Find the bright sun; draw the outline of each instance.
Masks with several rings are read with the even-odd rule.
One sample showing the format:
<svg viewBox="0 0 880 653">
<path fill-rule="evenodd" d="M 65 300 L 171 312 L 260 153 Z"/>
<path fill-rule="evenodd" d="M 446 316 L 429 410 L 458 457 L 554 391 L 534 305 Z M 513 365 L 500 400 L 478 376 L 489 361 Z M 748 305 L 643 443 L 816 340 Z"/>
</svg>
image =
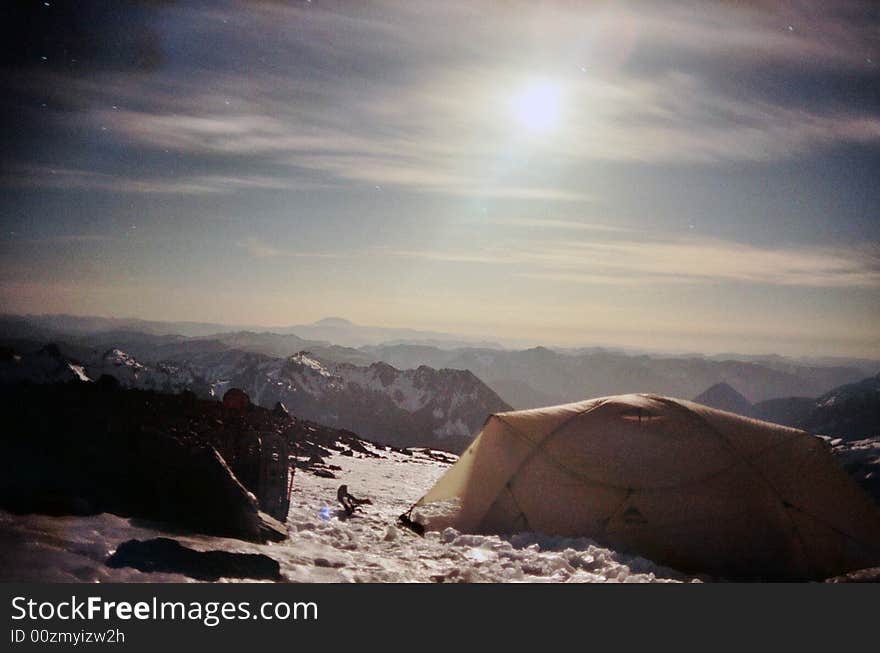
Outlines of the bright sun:
<svg viewBox="0 0 880 653">
<path fill-rule="evenodd" d="M 545 133 L 554 130 L 559 122 L 561 90 L 559 84 L 546 80 L 542 80 L 533 82 L 526 86 L 516 95 L 511 100 L 511 113 L 518 123 L 533 132 Z"/>
</svg>

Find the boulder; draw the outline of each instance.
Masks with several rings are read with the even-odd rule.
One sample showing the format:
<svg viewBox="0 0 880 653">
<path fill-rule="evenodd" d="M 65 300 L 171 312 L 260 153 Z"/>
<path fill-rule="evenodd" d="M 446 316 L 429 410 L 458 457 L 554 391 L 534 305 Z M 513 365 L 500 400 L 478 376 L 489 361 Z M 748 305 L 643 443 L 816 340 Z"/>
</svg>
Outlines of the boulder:
<svg viewBox="0 0 880 653">
<path fill-rule="evenodd" d="M 214 448 L 185 427 L 193 419 L 204 425 L 211 422 L 200 406 L 186 408 L 187 399 L 84 383 L 75 385 L 24 386 L 8 387 L 0 399 L 0 407 L 10 416 L 6 428 L 0 431 L 0 507 L 17 513 L 90 514 L 105 512 L 167 524 L 179 529 L 259 541 L 284 538 L 285 525 L 260 514 L 256 497 L 246 489 Z"/>
<path fill-rule="evenodd" d="M 222 578 L 241 578 L 265 580 L 281 580 L 279 563 L 266 555 L 238 553 L 223 551 L 198 551 L 184 546 L 174 539 L 162 538 L 142 541 L 134 539 L 121 543 L 106 562 L 107 566 L 114 568 L 131 567 L 147 573 L 155 572 L 178 573 L 199 580 L 214 582 Z"/>
</svg>

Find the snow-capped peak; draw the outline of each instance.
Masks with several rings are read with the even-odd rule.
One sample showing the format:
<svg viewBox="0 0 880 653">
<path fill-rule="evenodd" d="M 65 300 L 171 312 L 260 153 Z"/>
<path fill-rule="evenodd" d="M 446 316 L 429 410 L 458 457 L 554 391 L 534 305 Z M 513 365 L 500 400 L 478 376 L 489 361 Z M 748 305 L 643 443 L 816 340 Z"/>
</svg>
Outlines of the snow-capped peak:
<svg viewBox="0 0 880 653">
<path fill-rule="evenodd" d="M 330 377 L 335 376 L 320 362 L 311 356 L 310 352 L 302 351 L 289 357 L 287 361 L 309 368 L 321 376 Z"/>
<path fill-rule="evenodd" d="M 102 358 L 105 363 L 132 368 L 132 370 L 144 370 L 145 366 L 139 362 L 131 355 L 117 348 L 113 348 L 105 353 Z"/>
</svg>

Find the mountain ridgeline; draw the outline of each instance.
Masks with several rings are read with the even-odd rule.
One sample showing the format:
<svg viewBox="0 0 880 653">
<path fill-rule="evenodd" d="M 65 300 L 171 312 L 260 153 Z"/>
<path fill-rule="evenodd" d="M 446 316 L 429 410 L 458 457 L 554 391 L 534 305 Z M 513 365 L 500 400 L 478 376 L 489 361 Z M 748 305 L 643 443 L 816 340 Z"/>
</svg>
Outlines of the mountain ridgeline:
<svg viewBox="0 0 880 653">
<path fill-rule="evenodd" d="M 638 354 L 599 348 L 506 350 L 490 343 L 466 342 L 443 333 L 361 326 L 338 317 L 270 331 L 261 328 L 63 316 L 0 316 L 0 347 L 5 347 L 5 362 L 0 361 L 0 382 L 93 379 L 109 373 L 128 386 L 175 393 L 188 388 L 201 397 L 219 397 L 228 387 L 243 387 L 259 404 L 270 407 L 279 400 L 301 416 L 353 431 L 381 442 L 405 446 L 433 446 L 458 451 L 478 430 L 491 412 L 561 404 L 599 396 L 644 392 L 676 397 L 696 397 L 702 403 L 761 419 L 849 437 L 870 432 L 876 422 L 870 379 L 880 372 L 880 361 L 864 359 L 796 359 L 779 356 Z M 50 342 L 59 343 L 53 350 L 44 348 Z"/>
<path fill-rule="evenodd" d="M 446 367 L 469 370 L 498 392 L 503 399 L 518 409 L 578 401 L 584 398 L 636 392 L 654 393 L 677 397 L 693 397 L 716 383 L 725 382 L 738 389 L 751 402 L 790 396 L 816 397 L 840 385 L 855 382 L 880 371 L 880 364 L 870 361 L 821 365 L 808 361 L 770 357 L 758 360 L 714 359 L 700 356 L 636 355 L 610 350 L 556 350 L 540 347 L 517 351 L 464 348 L 450 350 L 414 345 L 389 345 L 360 348 L 375 358 L 402 369 L 424 364 L 434 367 Z"/>
<path fill-rule="evenodd" d="M 842 385 L 816 398 L 802 397 L 790 397 L 769 400 L 753 404 L 727 383 L 718 383 L 694 398 L 695 402 L 742 415 L 803 429 L 815 433 L 852 441 L 880 436 L 880 374 L 862 380 L 856 383 Z"/>
<path fill-rule="evenodd" d="M 450 369 L 438 370 L 424 366 L 411 370 L 401 371 L 383 363 L 360 366 L 344 363 L 335 364 L 319 361 L 305 351 L 285 359 L 251 360 L 229 374 L 228 385 L 246 388 L 256 403 L 267 406 L 281 400 L 294 414 L 337 428 L 349 429 L 377 442 L 399 446 L 423 446 L 460 451 L 468 444 L 490 414 L 511 409 L 495 393 L 470 372 Z M 223 391 L 223 383 L 218 383 L 215 392 Z"/>
<path fill-rule="evenodd" d="M 177 394 L 187 389 L 204 398 L 220 398 L 229 388 L 242 388 L 258 406 L 271 407 L 281 401 L 294 415 L 336 428 L 348 429 L 377 442 L 397 446 L 420 446 L 459 451 L 465 448 L 490 414 L 510 410 L 509 406 L 470 372 L 450 369 L 437 370 L 424 366 L 414 370 L 401 371 L 383 363 L 362 366 L 323 363 L 304 351 L 283 359 L 233 349 L 205 350 L 153 364 L 146 364 L 116 347 L 103 353 L 78 351 L 79 357 L 73 358 L 62 347 L 52 344 L 24 354 L 6 352 L 0 361 L 0 383 L 27 381 L 37 383 L 98 380 L 105 375 L 115 377 L 123 387 Z"/>
</svg>

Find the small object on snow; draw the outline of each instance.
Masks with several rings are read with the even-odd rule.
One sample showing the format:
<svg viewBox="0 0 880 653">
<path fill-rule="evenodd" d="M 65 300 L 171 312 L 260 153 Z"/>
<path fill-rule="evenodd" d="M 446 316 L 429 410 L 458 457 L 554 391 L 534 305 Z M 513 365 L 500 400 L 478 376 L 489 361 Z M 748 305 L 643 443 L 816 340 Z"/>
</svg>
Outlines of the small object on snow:
<svg viewBox="0 0 880 653">
<path fill-rule="evenodd" d="M 359 499 L 348 493 L 347 485 L 341 485 L 338 489 L 337 494 L 337 498 L 347 514 L 351 515 L 362 505 L 372 505 L 372 501 L 369 499 Z"/>
<path fill-rule="evenodd" d="M 399 516 L 398 521 L 402 526 L 412 531 L 420 536 L 424 536 L 425 532 L 425 527 L 421 524 L 412 520 L 409 515 L 409 513 L 405 513 Z"/>
</svg>

